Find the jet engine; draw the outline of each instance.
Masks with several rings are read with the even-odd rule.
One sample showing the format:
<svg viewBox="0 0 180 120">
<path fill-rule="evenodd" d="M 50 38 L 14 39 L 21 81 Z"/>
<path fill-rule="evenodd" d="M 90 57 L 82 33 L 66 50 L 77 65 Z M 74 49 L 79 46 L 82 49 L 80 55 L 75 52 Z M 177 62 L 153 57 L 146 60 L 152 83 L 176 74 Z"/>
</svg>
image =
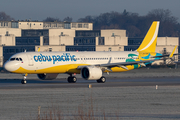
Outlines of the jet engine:
<svg viewBox="0 0 180 120">
<path fill-rule="evenodd" d="M 96 80 L 101 78 L 102 76 L 102 71 L 99 67 L 91 66 L 87 66 L 81 69 L 81 74 L 82 78 L 86 79 L 87 80 Z"/>
<path fill-rule="evenodd" d="M 56 78 L 58 74 L 56 73 L 47 74 L 43 73 L 45 74 L 37 74 L 38 78 L 42 80 L 49 80 L 56 79 Z"/>
</svg>

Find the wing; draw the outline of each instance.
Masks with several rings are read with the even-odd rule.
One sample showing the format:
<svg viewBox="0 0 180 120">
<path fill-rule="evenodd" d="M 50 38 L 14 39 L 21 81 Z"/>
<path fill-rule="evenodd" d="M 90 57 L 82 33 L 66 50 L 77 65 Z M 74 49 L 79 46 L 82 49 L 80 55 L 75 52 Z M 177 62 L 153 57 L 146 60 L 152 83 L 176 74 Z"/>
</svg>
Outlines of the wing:
<svg viewBox="0 0 180 120">
<path fill-rule="evenodd" d="M 160 60 L 162 59 L 155 59 L 153 60 L 146 60 L 140 61 L 126 62 L 113 63 L 103 64 L 95 65 L 101 67 L 106 67 L 107 70 L 112 71 L 111 68 L 114 67 L 121 67 L 127 70 L 129 69 L 125 66 L 128 65 L 134 65 L 138 64 L 142 66 L 146 66 L 145 63 L 148 63 Z"/>
<path fill-rule="evenodd" d="M 111 63 L 112 58 L 110 58 L 107 64 L 102 64 L 88 65 L 87 66 L 96 66 L 102 68 L 106 69 L 104 70 L 112 71 L 111 68 L 114 67 L 120 67 L 127 70 L 129 69 L 125 66 L 130 65 L 137 65 L 137 64 L 142 66 L 146 66 L 145 62 L 146 63 L 150 63 L 152 62 L 166 59 L 171 58 L 174 56 L 172 55 L 177 55 L 179 54 L 174 54 L 175 51 L 177 46 L 175 46 L 175 47 L 171 54 L 169 55 L 152 56 L 149 58 L 153 58 L 150 60 L 144 60 L 129 62 L 125 62 Z M 81 69 L 85 67 L 85 66 L 78 66 L 77 70 L 78 69 Z M 167 57 L 169 58 L 164 58 Z"/>
<path fill-rule="evenodd" d="M 162 59 L 154 59 L 152 60 L 146 60 L 140 61 L 126 62 L 111 63 L 110 64 L 110 60 L 107 64 L 102 64 L 88 65 L 91 66 L 95 66 L 99 67 L 104 68 L 109 71 L 113 71 L 110 69 L 113 67 L 121 67 L 127 70 L 129 69 L 125 66 L 128 65 L 134 65 L 138 64 L 142 66 L 146 66 L 145 63 L 148 63 L 160 60 L 164 60 Z M 77 70 L 78 69 L 81 69 L 85 67 L 86 66 L 78 66 Z"/>
</svg>

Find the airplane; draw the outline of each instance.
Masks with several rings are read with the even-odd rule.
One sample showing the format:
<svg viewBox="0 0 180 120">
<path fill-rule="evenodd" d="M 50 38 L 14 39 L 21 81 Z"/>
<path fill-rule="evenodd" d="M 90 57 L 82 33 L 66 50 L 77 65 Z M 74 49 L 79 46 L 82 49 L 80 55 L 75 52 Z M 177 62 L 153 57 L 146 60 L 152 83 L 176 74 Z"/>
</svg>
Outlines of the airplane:
<svg viewBox="0 0 180 120">
<path fill-rule="evenodd" d="M 21 82 L 22 84 L 26 84 L 26 76 L 29 74 L 37 74 L 38 78 L 42 80 L 51 80 L 56 78 L 59 73 L 65 73 L 70 75 L 67 80 L 70 83 L 75 83 L 78 79 L 72 74 L 81 74 L 81 77 L 87 80 L 95 80 L 99 83 L 106 83 L 106 78 L 101 74 L 112 72 L 122 72 L 132 70 L 137 68 L 144 67 L 149 64 L 157 60 L 161 60 L 163 54 L 155 53 L 157 39 L 159 27 L 159 21 L 154 21 L 152 24 L 143 41 L 137 50 L 133 51 L 108 51 L 96 52 L 98 51 L 90 52 L 85 51 L 81 52 L 66 52 L 62 51 L 50 52 L 39 52 L 41 51 L 33 52 L 24 52 L 18 53 L 10 57 L 10 59 L 4 64 L 4 68 L 8 71 L 14 73 L 24 74 L 24 78 Z M 171 54 L 171 58 L 172 57 L 175 50 Z"/>
</svg>

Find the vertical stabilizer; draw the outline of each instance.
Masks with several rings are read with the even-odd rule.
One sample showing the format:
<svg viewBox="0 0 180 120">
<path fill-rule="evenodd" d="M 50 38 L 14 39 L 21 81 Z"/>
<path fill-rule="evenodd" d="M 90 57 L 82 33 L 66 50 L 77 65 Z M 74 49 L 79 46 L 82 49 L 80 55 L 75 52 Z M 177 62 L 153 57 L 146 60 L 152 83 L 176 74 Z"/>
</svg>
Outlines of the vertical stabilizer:
<svg viewBox="0 0 180 120">
<path fill-rule="evenodd" d="M 150 53 L 151 52 L 155 52 L 157 40 L 157 38 L 159 27 L 159 21 L 154 21 L 151 26 L 145 37 L 143 41 L 137 50 L 139 52 L 146 52 Z"/>
</svg>

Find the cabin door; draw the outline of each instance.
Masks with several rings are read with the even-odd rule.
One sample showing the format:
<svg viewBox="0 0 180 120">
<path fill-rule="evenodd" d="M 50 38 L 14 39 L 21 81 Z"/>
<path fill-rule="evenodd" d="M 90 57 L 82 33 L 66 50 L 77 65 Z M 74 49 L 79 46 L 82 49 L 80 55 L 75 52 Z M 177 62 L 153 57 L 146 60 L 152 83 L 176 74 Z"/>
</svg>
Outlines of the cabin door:
<svg viewBox="0 0 180 120">
<path fill-rule="evenodd" d="M 34 66 L 33 57 L 32 55 L 27 55 L 28 57 L 28 66 Z"/>
</svg>

